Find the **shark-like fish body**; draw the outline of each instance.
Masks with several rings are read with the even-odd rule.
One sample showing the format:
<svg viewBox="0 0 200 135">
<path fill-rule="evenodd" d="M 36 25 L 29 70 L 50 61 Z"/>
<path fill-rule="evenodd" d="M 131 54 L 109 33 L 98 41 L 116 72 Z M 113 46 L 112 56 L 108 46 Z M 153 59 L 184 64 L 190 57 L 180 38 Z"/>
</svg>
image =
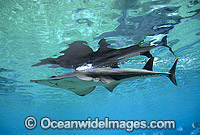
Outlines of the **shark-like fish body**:
<svg viewBox="0 0 200 135">
<path fill-rule="evenodd" d="M 46 79 L 32 80 L 29 81 L 33 82 L 53 87 L 66 89 L 75 93 L 81 96 L 83 96 L 91 92 L 95 89 L 96 86 L 102 86 L 109 90 L 111 93 L 115 87 L 122 82 L 135 79 L 160 76 L 165 76 L 169 77 L 172 82 L 176 85 L 177 85 L 177 83 L 175 77 L 175 71 L 178 59 L 176 59 L 176 60 L 169 72 L 164 73 L 160 72 L 156 72 L 152 71 L 153 61 L 154 57 L 151 57 L 143 68 L 144 69 L 130 69 L 110 68 L 97 68 L 88 70 L 80 71 L 75 71 L 58 76 L 54 76 Z"/>
<path fill-rule="evenodd" d="M 40 60 L 41 62 L 37 63 L 31 66 L 37 66 L 49 64 L 52 64 L 51 68 L 61 67 L 69 69 L 76 69 L 87 64 L 91 64 L 94 68 L 105 67 L 119 68 L 118 67 L 118 62 L 121 60 L 141 55 L 144 55 L 148 57 L 148 58 L 152 57 L 151 53 L 149 51 L 157 47 L 162 46 L 168 47 L 170 51 L 174 54 L 172 50 L 167 44 L 167 36 L 165 36 L 161 41 L 156 43 L 158 45 L 146 46 L 135 45 L 125 48 L 118 49 L 108 48 L 108 44 L 105 39 L 101 39 L 99 42 L 100 47 L 99 48 L 96 52 L 93 52 L 93 51 L 90 47 L 86 45 L 88 43 L 84 41 L 76 41 L 71 44 L 69 44 L 69 48 L 65 50 L 60 52 L 65 54 L 56 58 L 48 58 Z"/>
</svg>

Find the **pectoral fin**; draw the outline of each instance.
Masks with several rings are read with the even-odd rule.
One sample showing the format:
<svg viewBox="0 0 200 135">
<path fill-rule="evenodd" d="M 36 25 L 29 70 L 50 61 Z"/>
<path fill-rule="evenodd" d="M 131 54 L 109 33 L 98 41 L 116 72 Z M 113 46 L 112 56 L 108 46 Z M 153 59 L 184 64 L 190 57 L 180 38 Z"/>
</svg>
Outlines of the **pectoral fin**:
<svg viewBox="0 0 200 135">
<path fill-rule="evenodd" d="M 108 76 L 100 76 L 101 83 L 102 81 L 104 84 L 108 84 L 113 82 L 116 81 L 116 80 Z"/>
<path fill-rule="evenodd" d="M 84 88 L 74 89 L 68 89 L 71 91 L 75 93 L 80 96 L 84 96 L 88 94 L 94 90 L 95 88 L 95 86 L 91 87 L 84 87 L 86 88 L 82 87 Z"/>
</svg>

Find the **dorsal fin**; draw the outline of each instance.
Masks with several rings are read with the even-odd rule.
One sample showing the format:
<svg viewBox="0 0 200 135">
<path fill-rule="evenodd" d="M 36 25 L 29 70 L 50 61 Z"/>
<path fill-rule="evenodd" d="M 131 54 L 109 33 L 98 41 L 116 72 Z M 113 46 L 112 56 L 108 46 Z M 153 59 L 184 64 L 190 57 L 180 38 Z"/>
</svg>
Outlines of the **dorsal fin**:
<svg viewBox="0 0 200 135">
<path fill-rule="evenodd" d="M 65 55 L 70 57 L 77 56 L 77 55 L 80 56 L 85 56 L 86 54 L 93 53 L 93 51 L 88 45 L 87 47 L 87 42 L 85 41 L 76 41 L 74 42 L 70 44 L 69 43 L 69 48 L 68 48 L 65 50 L 60 52 L 60 53 L 64 53 Z M 78 50 L 80 51 L 77 51 Z"/>
<path fill-rule="evenodd" d="M 98 52 L 112 49 L 113 48 L 108 48 L 108 45 L 111 45 L 107 43 L 106 40 L 107 39 L 102 38 L 104 39 L 101 39 L 98 43 L 100 46 L 98 50 L 96 51 Z"/>
<path fill-rule="evenodd" d="M 153 63 L 154 57 L 151 57 L 147 62 L 143 68 L 144 69 L 146 70 L 153 71 Z"/>
<path fill-rule="evenodd" d="M 105 85 L 105 88 L 109 90 L 111 92 L 113 92 L 113 89 L 119 85 L 121 83 L 113 83 Z"/>
<path fill-rule="evenodd" d="M 107 39 L 102 38 L 104 39 L 102 39 L 97 43 L 100 45 L 100 49 L 102 46 L 104 48 L 108 46 L 109 45 L 111 45 L 107 43 L 106 40 Z"/>
</svg>

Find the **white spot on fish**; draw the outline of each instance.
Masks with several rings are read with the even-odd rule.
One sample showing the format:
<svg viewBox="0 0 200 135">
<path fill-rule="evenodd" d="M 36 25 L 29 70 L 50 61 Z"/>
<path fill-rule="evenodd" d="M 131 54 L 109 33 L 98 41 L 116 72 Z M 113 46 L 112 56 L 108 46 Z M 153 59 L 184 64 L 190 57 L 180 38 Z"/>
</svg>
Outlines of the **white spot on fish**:
<svg viewBox="0 0 200 135">
<path fill-rule="evenodd" d="M 76 70 L 80 71 L 83 70 L 92 69 L 93 68 L 92 64 L 86 64 L 88 65 L 81 66 L 76 68 Z"/>
</svg>

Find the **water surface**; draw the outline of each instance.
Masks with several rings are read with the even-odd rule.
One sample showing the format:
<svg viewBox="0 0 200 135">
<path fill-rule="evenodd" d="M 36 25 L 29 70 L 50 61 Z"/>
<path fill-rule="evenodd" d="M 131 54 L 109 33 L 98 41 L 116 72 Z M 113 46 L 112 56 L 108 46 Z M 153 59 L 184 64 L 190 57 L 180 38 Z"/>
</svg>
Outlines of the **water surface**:
<svg viewBox="0 0 200 135">
<path fill-rule="evenodd" d="M 0 97 L 0 133 L 8 135 L 37 134 L 106 134 L 167 135 L 179 135 L 198 134 L 197 129 L 192 127 L 192 123 L 196 121 L 200 121 L 200 102 L 199 97 L 200 93 L 199 89 L 200 85 L 199 71 L 200 63 L 199 59 L 200 33 L 199 0 L 163 0 L 159 1 L 143 0 L 102 0 L 98 1 L 92 0 L 17 0 L 0 0 L 0 7 Z M 79 40 L 87 41 L 89 46 L 94 50 L 98 49 L 98 41 L 102 38 L 106 38 L 112 48 L 119 48 L 149 41 L 153 39 L 159 39 L 164 35 L 168 35 L 168 45 L 171 46 L 179 60 L 176 75 L 178 86 L 174 86 L 167 77 L 162 77 L 142 79 L 122 83 L 111 93 L 102 87 L 98 87 L 91 93 L 83 97 L 78 96 L 72 92 L 62 89 L 58 89 L 40 85 L 29 82 L 29 79 L 39 79 L 61 74 L 70 71 L 59 68 L 55 69 L 46 68 L 48 66 L 34 67 L 30 67 L 41 59 L 58 56 L 59 52 L 67 48 L 70 43 Z M 90 116 L 93 120 L 96 116 L 103 120 L 106 116 L 113 120 L 175 120 L 177 129 L 173 130 L 135 130 L 129 133 L 124 130 L 44 130 L 38 126 L 33 130 L 29 130 L 25 128 L 24 123 L 25 117 L 32 115 L 39 120 L 43 117 L 47 117 L 57 120 L 85 120 Z M 157 58 L 154 64 L 154 71 L 168 72 L 174 61 L 174 56 L 165 48 L 156 48 L 150 52 Z M 142 68 L 147 58 L 140 56 L 127 61 L 120 67 L 127 68 Z"/>
</svg>

